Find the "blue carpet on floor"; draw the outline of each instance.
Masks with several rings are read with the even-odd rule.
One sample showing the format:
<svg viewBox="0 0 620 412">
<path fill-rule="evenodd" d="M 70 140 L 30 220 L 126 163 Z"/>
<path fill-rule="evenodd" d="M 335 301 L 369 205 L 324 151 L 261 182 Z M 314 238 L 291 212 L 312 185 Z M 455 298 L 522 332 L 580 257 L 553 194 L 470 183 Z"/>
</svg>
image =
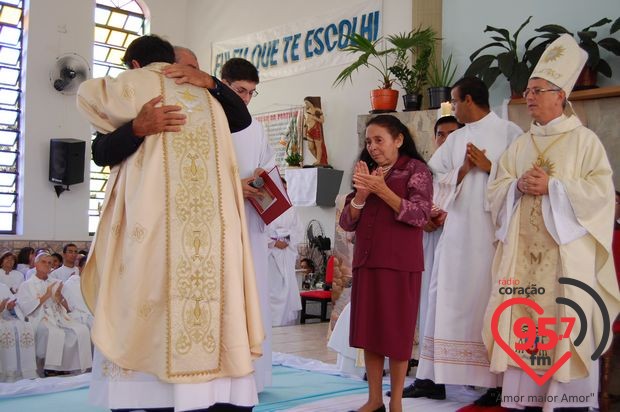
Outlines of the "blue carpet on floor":
<svg viewBox="0 0 620 412">
<path fill-rule="evenodd" d="M 367 392 L 366 382 L 335 376 L 317 373 L 281 366 L 273 366 L 273 385 L 259 395 L 260 403 L 253 410 L 257 412 L 284 410 L 299 405 L 326 398 Z M 92 406 L 88 402 L 88 388 L 73 390 L 48 394 L 0 400 L 0 411 L 5 412 L 103 412 L 107 410 Z"/>
</svg>

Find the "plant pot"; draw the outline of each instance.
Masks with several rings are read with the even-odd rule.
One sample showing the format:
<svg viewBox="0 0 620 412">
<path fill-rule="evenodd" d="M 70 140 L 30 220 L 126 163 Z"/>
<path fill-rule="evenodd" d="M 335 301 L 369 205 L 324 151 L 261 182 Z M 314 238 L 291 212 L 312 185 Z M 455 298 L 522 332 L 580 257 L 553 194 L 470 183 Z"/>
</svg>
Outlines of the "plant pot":
<svg viewBox="0 0 620 412">
<path fill-rule="evenodd" d="M 428 89 L 429 101 L 429 109 L 436 109 L 441 107 L 441 102 L 449 102 L 451 99 L 451 87 L 431 87 Z"/>
<path fill-rule="evenodd" d="M 597 84 L 597 76 L 598 74 L 596 70 L 589 66 L 585 65 L 582 70 L 577 80 L 575 85 L 574 90 L 583 90 L 595 88 L 597 87 L 596 82 Z"/>
<path fill-rule="evenodd" d="M 422 95 L 420 94 L 407 94 L 403 96 L 404 111 L 413 111 L 420 110 L 422 102 Z"/>
<path fill-rule="evenodd" d="M 371 106 L 374 111 L 395 111 L 397 105 L 398 95 L 398 91 L 391 89 L 376 89 L 371 91 Z"/>
</svg>

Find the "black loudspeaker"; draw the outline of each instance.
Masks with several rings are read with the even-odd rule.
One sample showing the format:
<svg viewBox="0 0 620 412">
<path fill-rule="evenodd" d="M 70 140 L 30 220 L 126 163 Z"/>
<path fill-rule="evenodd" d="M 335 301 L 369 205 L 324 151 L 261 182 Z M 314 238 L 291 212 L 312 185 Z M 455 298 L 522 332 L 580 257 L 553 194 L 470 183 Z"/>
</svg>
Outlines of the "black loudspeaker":
<svg viewBox="0 0 620 412">
<path fill-rule="evenodd" d="M 68 138 L 69 139 L 50 139 L 50 146 L 49 173 L 49 180 L 54 183 L 65 185 L 66 186 L 84 182 L 84 169 L 86 142 L 81 140 Z"/>
</svg>

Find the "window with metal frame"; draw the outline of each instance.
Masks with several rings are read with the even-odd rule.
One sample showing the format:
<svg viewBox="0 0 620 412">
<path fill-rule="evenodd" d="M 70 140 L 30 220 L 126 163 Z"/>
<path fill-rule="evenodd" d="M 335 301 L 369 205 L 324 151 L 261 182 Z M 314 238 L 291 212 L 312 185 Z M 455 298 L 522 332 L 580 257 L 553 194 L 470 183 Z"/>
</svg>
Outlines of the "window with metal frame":
<svg viewBox="0 0 620 412">
<path fill-rule="evenodd" d="M 142 9 L 136 0 L 96 0 L 93 66 L 93 77 L 115 76 L 126 69 L 121 60 L 128 45 L 135 39 L 145 34 L 145 28 L 146 20 Z M 91 159 L 89 217 L 89 234 L 94 234 L 99 221 L 101 206 L 103 202 L 107 182 L 109 175 L 109 168 L 97 166 Z"/>
<path fill-rule="evenodd" d="M 2 0 L 0 4 L 0 234 L 15 234 L 18 214 L 19 189 L 18 182 L 21 127 L 22 89 L 22 74 L 21 70 L 23 31 L 23 0 Z"/>
</svg>

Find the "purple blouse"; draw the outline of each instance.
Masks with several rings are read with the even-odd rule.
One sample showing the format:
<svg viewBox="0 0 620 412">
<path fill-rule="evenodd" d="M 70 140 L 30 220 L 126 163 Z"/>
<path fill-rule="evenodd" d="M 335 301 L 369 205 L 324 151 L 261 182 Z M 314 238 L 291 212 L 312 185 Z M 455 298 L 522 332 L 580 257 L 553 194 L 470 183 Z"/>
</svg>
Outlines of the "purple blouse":
<svg viewBox="0 0 620 412">
<path fill-rule="evenodd" d="M 366 204 L 357 220 L 351 219 L 349 204 L 355 193 L 348 194 L 339 224 L 346 231 L 355 231 L 356 235 L 353 262 L 353 269 L 363 266 L 370 268 L 377 267 L 412 272 L 424 270 L 422 238 L 422 228 L 430 218 L 433 194 L 432 177 L 430 170 L 423 162 L 401 155 L 386 177 L 386 185 L 402 199 L 400 210 L 397 214 L 390 206 L 373 193 L 366 200 Z"/>
</svg>

